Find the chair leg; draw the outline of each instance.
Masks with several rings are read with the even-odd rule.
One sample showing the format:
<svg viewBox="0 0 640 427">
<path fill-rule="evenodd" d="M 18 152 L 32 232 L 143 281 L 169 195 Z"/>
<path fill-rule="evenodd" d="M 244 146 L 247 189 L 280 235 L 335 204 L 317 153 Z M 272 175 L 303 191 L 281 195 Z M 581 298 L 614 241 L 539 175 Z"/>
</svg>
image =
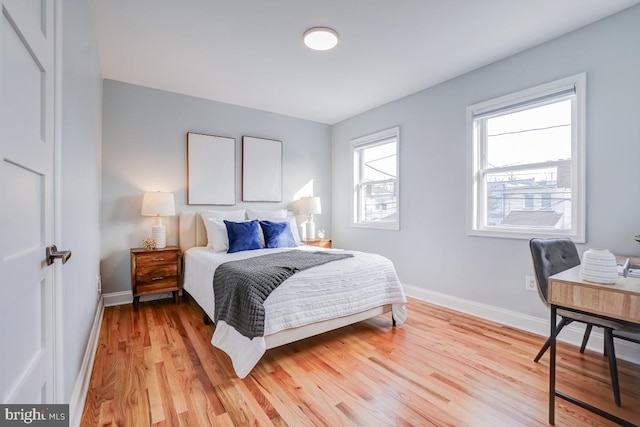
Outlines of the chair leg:
<svg viewBox="0 0 640 427">
<path fill-rule="evenodd" d="M 593 325 L 589 324 L 587 324 L 584 335 L 582 343 L 580 350 L 580 353 L 584 353 L 592 328 Z"/>
<path fill-rule="evenodd" d="M 621 403 L 618 378 L 617 365 L 613 340 L 613 336 L 612 329 L 606 327 L 605 332 L 605 338 L 604 342 L 606 351 L 608 355 L 609 365 L 611 377 L 612 386 L 614 394 L 614 399 L 617 406 L 621 406 Z"/>
<path fill-rule="evenodd" d="M 552 337 L 549 337 L 544 344 L 534 359 L 534 362 L 538 362 L 539 360 L 550 346 L 551 338 Z M 572 322 L 572 320 L 563 317 L 559 323 L 556 329 L 556 336 L 557 336 L 564 326 L 565 326 Z"/>
</svg>

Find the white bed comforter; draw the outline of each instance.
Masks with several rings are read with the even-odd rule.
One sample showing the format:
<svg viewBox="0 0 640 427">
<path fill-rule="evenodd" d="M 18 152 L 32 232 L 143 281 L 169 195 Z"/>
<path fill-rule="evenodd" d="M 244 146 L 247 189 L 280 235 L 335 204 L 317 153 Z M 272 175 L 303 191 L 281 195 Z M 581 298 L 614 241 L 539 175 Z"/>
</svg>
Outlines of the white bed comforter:
<svg viewBox="0 0 640 427">
<path fill-rule="evenodd" d="M 399 325 L 406 320 L 406 298 L 391 261 L 381 255 L 352 251 L 343 251 L 355 255 L 354 257 L 332 262 L 294 274 L 271 293 L 265 302 L 265 336 L 287 329 L 307 325 L 312 323 L 353 314 L 386 304 L 392 304 L 393 317 Z M 216 268 L 223 263 L 290 249 L 264 249 L 231 253 L 216 253 L 204 247 L 197 247 L 186 250 L 184 287 L 213 320 L 214 314 L 213 276 Z M 239 378 L 244 378 L 258 362 L 266 350 L 265 337 L 249 339 L 221 320 L 216 325 L 212 340 L 214 346 L 223 350 L 230 356 L 235 371 Z M 300 246 L 300 250 L 318 250 L 318 247 Z"/>
</svg>

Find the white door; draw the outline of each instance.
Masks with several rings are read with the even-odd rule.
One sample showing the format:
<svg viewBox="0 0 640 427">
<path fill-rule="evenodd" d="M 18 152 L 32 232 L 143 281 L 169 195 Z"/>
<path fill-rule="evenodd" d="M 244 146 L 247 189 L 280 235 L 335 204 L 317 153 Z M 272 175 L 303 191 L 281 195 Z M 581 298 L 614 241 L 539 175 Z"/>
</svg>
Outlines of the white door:
<svg viewBox="0 0 640 427">
<path fill-rule="evenodd" d="M 5 403 L 54 403 L 53 389 L 54 352 L 53 348 L 54 268 L 60 268 L 46 265 L 46 246 L 53 244 L 54 110 L 54 52 L 54 0 L 0 0 L 0 305 L 0 402 Z"/>
</svg>

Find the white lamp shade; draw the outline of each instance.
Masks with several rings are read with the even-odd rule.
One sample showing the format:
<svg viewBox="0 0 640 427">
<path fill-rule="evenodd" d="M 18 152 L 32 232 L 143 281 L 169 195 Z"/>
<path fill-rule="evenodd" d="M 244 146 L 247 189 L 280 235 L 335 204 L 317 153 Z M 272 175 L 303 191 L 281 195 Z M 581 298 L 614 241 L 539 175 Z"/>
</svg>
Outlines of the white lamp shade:
<svg viewBox="0 0 640 427">
<path fill-rule="evenodd" d="M 299 210 L 300 214 L 321 214 L 321 202 L 319 197 L 302 197 L 300 200 Z"/>
<path fill-rule="evenodd" d="M 145 216 L 175 216 L 175 205 L 173 193 L 159 192 L 146 192 L 143 197 L 142 210 L 141 214 Z"/>
</svg>

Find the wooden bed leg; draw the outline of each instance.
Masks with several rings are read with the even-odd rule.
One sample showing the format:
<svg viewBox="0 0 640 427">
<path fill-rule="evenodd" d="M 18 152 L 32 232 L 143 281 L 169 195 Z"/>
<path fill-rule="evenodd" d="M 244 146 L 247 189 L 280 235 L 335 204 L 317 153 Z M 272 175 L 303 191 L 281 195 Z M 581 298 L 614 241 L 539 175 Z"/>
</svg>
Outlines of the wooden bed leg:
<svg viewBox="0 0 640 427">
<path fill-rule="evenodd" d="M 203 322 L 205 325 L 209 325 L 213 323 L 210 317 L 203 311 Z"/>
<path fill-rule="evenodd" d="M 394 317 L 393 316 L 392 314 L 392 326 L 395 327 L 396 325 L 396 321 Z"/>
</svg>

